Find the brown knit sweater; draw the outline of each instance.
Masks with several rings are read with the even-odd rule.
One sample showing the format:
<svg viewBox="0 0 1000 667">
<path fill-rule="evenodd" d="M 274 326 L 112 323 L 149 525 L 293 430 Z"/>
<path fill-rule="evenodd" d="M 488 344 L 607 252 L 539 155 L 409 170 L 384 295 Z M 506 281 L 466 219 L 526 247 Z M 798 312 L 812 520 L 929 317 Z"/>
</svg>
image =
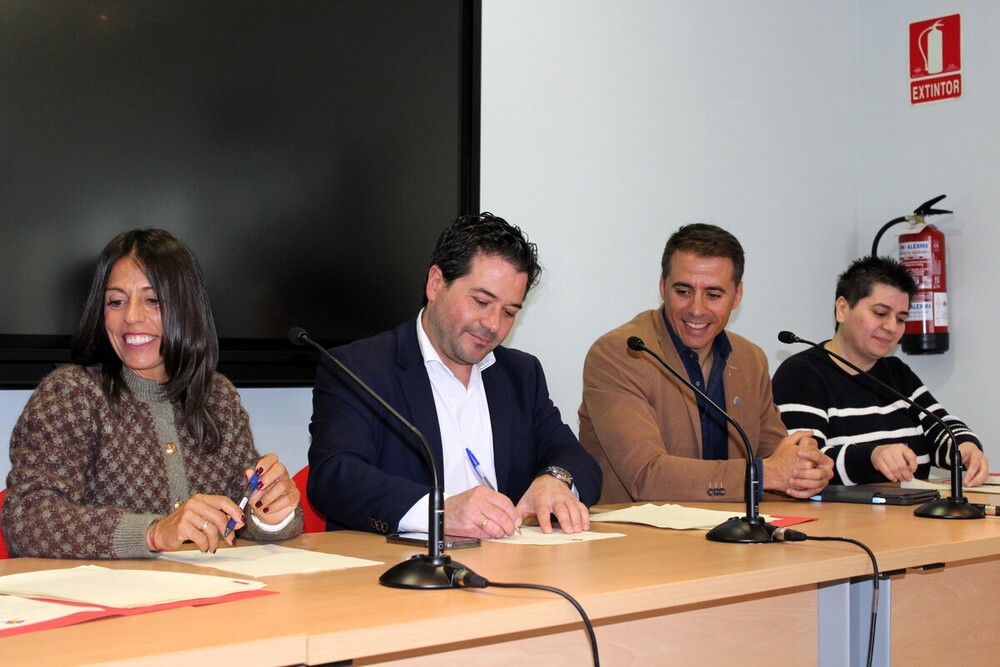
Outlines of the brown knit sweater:
<svg viewBox="0 0 1000 667">
<path fill-rule="evenodd" d="M 10 446 L 12 467 L 7 480 L 8 493 L 3 513 L 3 532 L 11 555 L 91 559 L 144 558 L 155 555 L 145 545 L 145 530 L 154 518 L 165 516 L 194 493 L 215 494 L 238 499 L 245 485 L 244 472 L 261 458 L 254 448 L 247 415 L 232 384 L 223 375 L 215 374 L 208 405 L 223 438 L 218 450 L 210 455 L 197 453 L 193 438 L 179 420 L 179 407 L 164 400 L 158 383 L 142 379 L 125 368 L 122 375 L 130 391 L 123 391 L 118 415 L 113 411 L 100 386 L 100 370 L 96 367 L 64 366 L 44 378 L 28 402 L 13 431 Z M 302 531 L 301 508 L 296 509 L 297 517 L 278 533 L 262 532 L 249 517 L 239 537 L 256 540 L 288 539 Z"/>
</svg>

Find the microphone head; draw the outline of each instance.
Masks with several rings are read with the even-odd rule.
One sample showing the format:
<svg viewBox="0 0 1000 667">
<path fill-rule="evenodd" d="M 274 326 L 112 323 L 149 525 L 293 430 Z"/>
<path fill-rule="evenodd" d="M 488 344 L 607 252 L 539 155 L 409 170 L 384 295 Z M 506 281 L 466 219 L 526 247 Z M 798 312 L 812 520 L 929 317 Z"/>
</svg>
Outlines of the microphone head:
<svg viewBox="0 0 1000 667">
<path fill-rule="evenodd" d="M 306 330 L 301 327 L 294 327 L 289 330 L 288 338 L 292 344 L 299 345 L 304 345 L 309 336 Z"/>
<path fill-rule="evenodd" d="M 645 347 L 644 343 L 640 337 L 634 336 L 630 336 L 627 341 L 627 345 L 630 350 L 637 351 L 642 351 Z"/>
<path fill-rule="evenodd" d="M 786 344 L 790 344 L 794 343 L 799 342 L 800 339 L 793 333 L 789 331 L 781 331 L 778 335 L 779 341 Z"/>
</svg>

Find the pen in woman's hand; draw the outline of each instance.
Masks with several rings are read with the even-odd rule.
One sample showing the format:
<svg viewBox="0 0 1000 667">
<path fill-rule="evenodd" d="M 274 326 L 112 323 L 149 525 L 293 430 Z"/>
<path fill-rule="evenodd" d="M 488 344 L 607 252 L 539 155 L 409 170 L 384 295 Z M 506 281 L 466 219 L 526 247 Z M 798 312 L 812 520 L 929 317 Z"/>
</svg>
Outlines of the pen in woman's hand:
<svg viewBox="0 0 1000 667">
<path fill-rule="evenodd" d="M 256 489 L 259 482 L 259 474 L 255 470 L 248 483 L 241 499 L 238 505 L 241 511 L 244 510 L 250 497 Z M 223 537 L 227 538 L 236 526 L 236 521 L 234 518 L 230 518 L 227 523 Z"/>
</svg>

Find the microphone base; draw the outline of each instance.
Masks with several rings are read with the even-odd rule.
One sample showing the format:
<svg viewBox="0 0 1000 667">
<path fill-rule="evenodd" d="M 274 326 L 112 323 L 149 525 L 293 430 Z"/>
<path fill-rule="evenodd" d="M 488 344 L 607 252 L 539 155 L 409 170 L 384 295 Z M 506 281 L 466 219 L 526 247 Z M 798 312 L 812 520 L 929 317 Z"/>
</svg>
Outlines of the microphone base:
<svg viewBox="0 0 1000 667">
<path fill-rule="evenodd" d="M 974 506 L 964 497 L 952 497 L 936 499 L 925 503 L 914 511 L 915 516 L 923 518 L 948 519 L 985 519 L 984 513 Z"/>
<path fill-rule="evenodd" d="M 407 589 L 444 589 L 457 588 L 444 566 L 463 568 L 461 564 L 453 562 L 450 556 L 444 555 L 433 557 L 425 554 L 415 556 L 392 567 L 380 576 L 379 583 L 384 586 Z"/>
<path fill-rule="evenodd" d="M 721 542 L 751 544 L 771 542 L 774 528 L 759 517 L 752 520 L 747 517 L 734 517 L 711 529 L 706 536 L 708 540 Z"/>
</svg>

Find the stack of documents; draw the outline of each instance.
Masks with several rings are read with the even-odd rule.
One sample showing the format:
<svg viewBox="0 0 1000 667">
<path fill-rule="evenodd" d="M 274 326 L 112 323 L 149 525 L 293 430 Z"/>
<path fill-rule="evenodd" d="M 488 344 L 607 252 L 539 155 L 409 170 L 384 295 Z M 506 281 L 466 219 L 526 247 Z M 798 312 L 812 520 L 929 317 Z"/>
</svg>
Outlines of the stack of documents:
<svg viewBox="0 0 1000 667">
<path fill-rule="evenodd" d="M 267 594 L 264 583 L 227 577 L 149 570 L 112 569 L 93 565 L 19 573 L 0 577 L 0 637 L 26 631 L 68 625 L 106 616 L 126 615 L 182 606 L 220 602 Z"/>
</svg>

